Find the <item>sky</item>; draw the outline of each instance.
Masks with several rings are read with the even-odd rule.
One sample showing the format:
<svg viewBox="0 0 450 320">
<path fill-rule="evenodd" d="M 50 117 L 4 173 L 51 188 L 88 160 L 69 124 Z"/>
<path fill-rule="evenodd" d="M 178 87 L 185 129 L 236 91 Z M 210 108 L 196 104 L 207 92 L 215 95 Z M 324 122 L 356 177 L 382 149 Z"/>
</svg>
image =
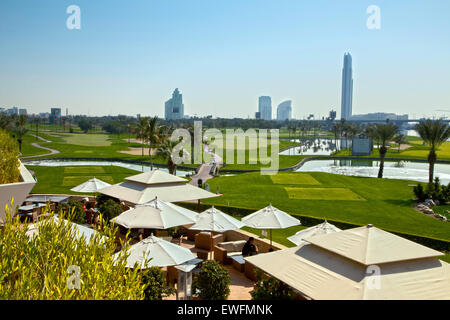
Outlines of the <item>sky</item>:
<svg viewBox="0 0 450 320">
<path fill-rule="evenodd" d="M 352 53 L 354 85 L 353 113 L 384 112 L 407 113 L 412 117 L 450 115 L 450 85 L 450 0 L 339 0 L 226 0 L 137 0 L 129 1 L 107 0 L 0 0 L 0 107 L 26 107 L 29 113 L 47 112 L 55 106 L 69 109 L 69 114 L 164 116 L 164 104 L 176 87 L 182 92 L 186 115 L 253 118 L 260 95 L 272 96 L 273 115 L 278 104 L 287 99 L 293 100 L 293 117 L 302 119 L 309 114 L 325 117 L 332 108 L 340 112 L 341 82 L 344 52 Z M 69 30 L 66 26 L 69 5 L 78 5 L 81 11 L 81 30 Z M 371 4 L 380 7 L 381 29 L 369 30 L 365 24 L 370 15 L 366 11 Z"/>
</svg>

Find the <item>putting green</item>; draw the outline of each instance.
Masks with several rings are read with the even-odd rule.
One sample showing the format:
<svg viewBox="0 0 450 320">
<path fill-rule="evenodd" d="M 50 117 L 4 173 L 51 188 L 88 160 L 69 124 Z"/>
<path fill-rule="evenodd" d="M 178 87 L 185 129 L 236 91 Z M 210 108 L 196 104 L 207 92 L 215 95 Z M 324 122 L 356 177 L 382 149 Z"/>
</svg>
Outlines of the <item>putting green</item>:
<svg viewBox="0 0 450 320">
<path fill-rule="evenodd" d="M 93 173 L 91 174 L 98 173 L 105 173 L 105 171 L 103 167 L 91 166 L 75 166 L 73 167 L 64 167 L 64 173 L 76 174 L 77 173 L 84 174 L 89 173 L 87 174 Z"/>
<path fill-rule="evenodd" d="M 63 179 L 62 186 L 67 186 L 71 187 L 76 186 L 83 183 L 92 178 L 94 177 L 92 176 L 65 176 Z M 110 176 L 97 176 L 95 177 L 105 182 L 112 184 L 114 184 L 114 179 Z"/>
<path fill-rule="evenodd" d="M 287 192 L 290 199 L 315 200 L 324 200 L 343 201 L 341 200 L 357 201 L 366 200 L 347 188 L 306 188 L 286 187 L 285 189 Z"/>
<path fill-rule="evenodd" d="M 68 144 L 84 146 L 91 146 L 95 147 L 102 146 L 110 146 L 111 142 L 108 135 L 100 134 L 65 134 L 63 137 L 65 142 Z"/>
<path fill-rule="evenodd" d="M 310 175 L 308 174 L 279 174 L 275 175 L 269 176 L 274 184 L 296 185 L 320 185 L 320 182 L 319 182 Z"/>
</svg>

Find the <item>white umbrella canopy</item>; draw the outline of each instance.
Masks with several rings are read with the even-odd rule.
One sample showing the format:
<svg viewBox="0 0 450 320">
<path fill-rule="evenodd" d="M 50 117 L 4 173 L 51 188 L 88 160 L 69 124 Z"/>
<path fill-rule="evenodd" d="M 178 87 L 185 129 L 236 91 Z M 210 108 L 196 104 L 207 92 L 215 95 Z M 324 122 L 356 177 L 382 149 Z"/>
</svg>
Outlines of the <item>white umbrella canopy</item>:
<svg viewBox="0 0 450 320">
<path fill-rule="evenodd" d="M 326 221 L 321 224 L 319 224 L 315 226 L 302 230 L 298 232 L 294 235 L 287 238 L 290 241 L 297 245 L 301 245 L 307 242 L 303 240 L 317 235 L 327 234 L 340 231 L 342 230 L 331 224 Z"/>
<path fill-rule="evenodd" d="M 188 229 L 197 230 L 219 232 L 224 232 L 229 230 L 233 230 L 242 228 L 245 224 L 238 220 L 224 213 L 217 209 L 212 206 L 212 207 L 197 215 L 196 223 Z"/>
<path fill-rule="evenodd" d="M 77 192 L 90 193 L 94 193 L 98 191 L 103 188 L 111 186 L 111 185 L 105 182 L 94 177 L 94 178 L 91 179 L 71 189 L 71 191 Z"/>
<path fill-rule="evenodd" d="M 274 207 L 270 203 L 270 205 L 241 219 L 247 226 L 258 229 L 266 229 L 270 230 L 270 245 L 272 248 L 272 229 L 282 229 L 298 225 L 301 225 L 300 220 L 299 220 L 284 212 Z"/>
<path fill-rule="evenodd" d="M 198 258 L 188 249 L 180 246 L 152 235 L 128 248 L 129 254 L 126 265 L 128 267 L 132 267 L 137 263 L 142 268 L 149 268 L 155 266 L 162 267 L 178 265 L 193 259 Z M 116 260 L 120 252 L 115 254 L 114 260 L 115 258 Z"/>
<path fill-rule="evenodd" d="M 178 226 L 195 224 L 198 214 L 193 211 L 187 209 L 155 198 L 155 199 L 144 204 L 136 206 L 124 212 L 110 221 L 129 229 L 133 228 L 156 229 L 166 229 Z"/>
<path fill-rule="evenodd" d="M 243 218 L 242 221 L 246 225 L 253 228 L 260 229 L 282 229 L 298 225 L 301 225 L 300 220 L 299 220 L 284 212 L 274 207 L 271 204 L 268 206 Z"/>
</svg>

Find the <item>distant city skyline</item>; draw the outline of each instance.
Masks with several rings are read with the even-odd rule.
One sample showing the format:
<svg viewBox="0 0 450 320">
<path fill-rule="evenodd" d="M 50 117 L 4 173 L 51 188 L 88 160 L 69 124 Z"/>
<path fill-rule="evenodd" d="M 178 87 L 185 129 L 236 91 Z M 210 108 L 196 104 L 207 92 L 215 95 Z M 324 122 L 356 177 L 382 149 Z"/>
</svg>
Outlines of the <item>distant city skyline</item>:
<svg viewBox="0 0 450 320">
<path fill-rule="evenodd" d="M 286 100 L 288 101 L 284 101 L 278 105 L 277 110 L 277 118 L 275 118 L 279 121 L 283 121 L 292 119 L 292 101 L 290 100 Z"/>
<path fill-rule="evenodd" d="M 260 118 L 260 119 L 267 120 L 272 120 L 272 101 L 270 96 L 260 96 L 258 100 L 258 110 Z"/>
<path fill-rule="evenodd" d="M 22 0 L 2 0 L 0 4 L 0 33 L 5 49 L 0 51 L 0 108 L 26 108 L 28 114 L 48 112 L 53 105 L 69 108 L 71 114 L 84 114 L 94 116 L 126 114 L 164 117 L 164 104 L 173 88 L 181 88 L 184 95 L 184 114 L 201 116 L 253 118 L 258 97 L 269 94 L 274 104 L 290 99 L 295 106 L 292 117 L 302 119 L 313 113 L 316 117 L 327 116 L 331 109 L 341 111 L 342 57 L 345 52 L 351 52 L 353 60 L 353 115 L 378 112 L 408 114 L 413 117 L 450 115 L 450 40 L 449 0 L 375 1 L 381 9 L 381 30 L 368 30 L 366 8 L 374 3 L 368 0 L 317 1 L 284 0 L 280 2 L 242 1 L 213 2 L 205 0 L 144 1 L 122 2 L 78 0 L 76 4 L 81 8 L 81 30 L 68 30 L 66 26 L 66 8 L 74 2 L 63 0 L 44 4 Z"/>
</svg>

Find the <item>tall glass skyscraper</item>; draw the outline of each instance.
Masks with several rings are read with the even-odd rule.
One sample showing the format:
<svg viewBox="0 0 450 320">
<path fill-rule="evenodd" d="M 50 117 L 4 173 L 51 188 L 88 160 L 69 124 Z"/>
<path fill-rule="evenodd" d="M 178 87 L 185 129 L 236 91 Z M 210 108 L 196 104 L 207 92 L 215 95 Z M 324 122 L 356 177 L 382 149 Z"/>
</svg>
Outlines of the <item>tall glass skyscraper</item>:
<svg viewBox="0 0 450 320">
<path fill-rule="evenodd" d="M 277 120 L 280 121 L 290 120 L 292 117 L 292 102 L 290 99 L 279 104 L 278 108 L 277 109 Z"/>
<path fill-rule="evenodd" d="M 168 120 L 183 119 L 184 115 L 184 105 L 182 101 L 182 93 L 181 95 L 177 87 L 173 93 L 172 98 L 165 102 L 165 119 Z"/>
<path fill-rule="evenodd" d="M 269 96 L 261 96 L 260 98 L 259 96 L 259 101 L 258 110 L 260 115 L 260 119 L 267 120 L 272 120 L 272 112 L 271 97 Z"/>
<path fill-rule="evenodd" d="M 352 115 L 352 104 L 353 88 L 352 65 L 352 58 L 350 53 L 345 53 L 344 58 L 344 63 L 342 75 L 342 84 L 341 107 L 341 119 L 349 119 Z"/>
</svg>

